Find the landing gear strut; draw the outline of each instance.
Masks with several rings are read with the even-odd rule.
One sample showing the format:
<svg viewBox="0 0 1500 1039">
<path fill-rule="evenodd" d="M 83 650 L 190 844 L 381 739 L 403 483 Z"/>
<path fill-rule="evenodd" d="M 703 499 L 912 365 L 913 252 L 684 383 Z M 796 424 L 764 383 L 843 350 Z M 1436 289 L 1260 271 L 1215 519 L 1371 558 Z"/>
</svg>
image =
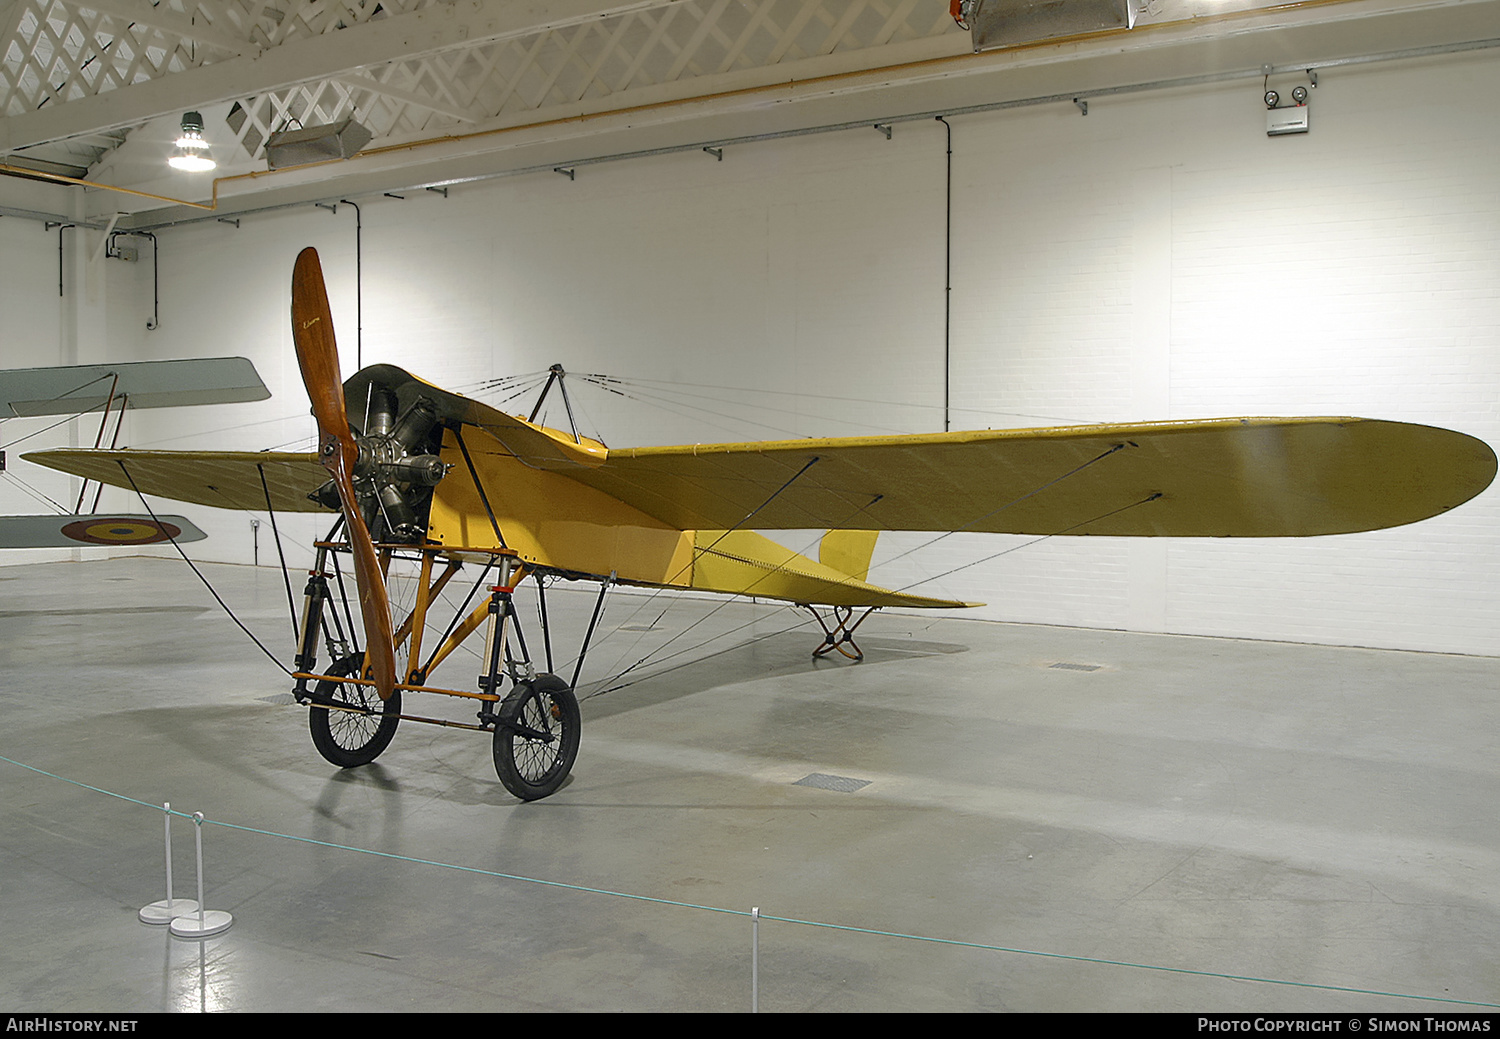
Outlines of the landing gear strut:
<svg viewBox="0 0 1500 1039">
<path fill-rule="evenodd" d="M 864 654 L 853 638 L 854 632 L 865 619 L 879 607 L 869 607 L 850 623 L 857 607 L 837 606 L 829 608 L 832 625 L 810 604 L 798 603 L 799 607 L 808 611 L 823 630 L 825 637 L 824 642 L 813 651 L 813 657 L 821 657 L 835 650 L 855 662 L 863 661 Z"/>
<path fill-rule="evenodd" d="M 344 769 L 369 763 L 387 748 L 402 720 L 491 732 L 496 773 L 508 792 L 525 801 L 536 800 L 554 793 L 567 781 L 580 745 L 580 710 L 573 686 L 561 677 L 535 670 L 519 625 L 512 592 L 529 573 L 510 549 L 484 549 L 490 560 L 436 648 L 423 660 L 422 645 L 429 607 L 461 566 L 457 558 L 445 555 L 441 546 L 379 545 L 382 569 L 388 569 L 394 556 L 420 564 L 417 601 L 410 614 L 395 625 L 395 641 L 408 661 L 389 698 L 380 700 L 374 682 L 362 673 L 367 656 L 353 644 L 353 619 L 344 602 L 347 625 L 339 619 L 342 583 L 330 588 L 328 564 L 347 545 L 322 541 L 305 595 L 293 694 L 309 708 L 309 726 L 315 747 L 326 760 Z M 483 627 L 486 644 L 477 692 L 431 686 L 428 677 L 463 641 Z M 403 693 L 431 693 L 480 701 L 475 724 L 403 714 Z M 576 682 L 611 579 L 605 579 L 573 677 Z M 487 600 L 465 616 L 475 593 L 498 573 Z M 543 593 L 540 610 L 549 668 L 552 648 Z M 333 659 L 325 673 L 316 668 L 321 643 Z M 434 573 L 438 559 L 446 559 L 446 567 Z"/>
</svg>

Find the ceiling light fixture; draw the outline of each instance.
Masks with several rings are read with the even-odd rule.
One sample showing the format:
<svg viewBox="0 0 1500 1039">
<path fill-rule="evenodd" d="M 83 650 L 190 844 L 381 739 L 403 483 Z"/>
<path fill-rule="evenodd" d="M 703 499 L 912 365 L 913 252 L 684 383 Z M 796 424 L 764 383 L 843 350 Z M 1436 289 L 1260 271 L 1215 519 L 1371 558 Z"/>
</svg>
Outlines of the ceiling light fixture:
<svg viewBox="0 0 1500 1039">
<path fill-rule="evenodd" d="M 183 113 L 181 124 L 181 134 L 175 143 L 175 150 L 167 162 L 172 168 L 188 172 L 203 172 L 215 169 L 216 163 L 209 154 L 209 146 L 203 135 L 204 124 L 201 114 L 195 110 Z"/>
</svg>

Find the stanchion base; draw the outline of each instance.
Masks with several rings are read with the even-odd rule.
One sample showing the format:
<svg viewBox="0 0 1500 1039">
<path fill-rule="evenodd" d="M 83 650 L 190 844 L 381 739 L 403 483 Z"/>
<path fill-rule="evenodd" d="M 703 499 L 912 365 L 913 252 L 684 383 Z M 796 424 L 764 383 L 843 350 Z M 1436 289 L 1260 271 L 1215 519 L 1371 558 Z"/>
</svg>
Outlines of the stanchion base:
<svg viewBox="0 0 1500 1039">
<path fill-rule="evenodd" d="M 224 911 L 203 911 L 201 924 L 198 912 L 185 916 L 180 916 L 171 921 L 169 928 L 171 934 L 177 937 L 198 939 L 216 935 L 228 929 L 234 921 L 231 913 Z"/>
<path fill-rule="evenodd" d="M 173 899 L 154 902 L 140 909 L 138 915 L 141 922 L 152 925 L 169 925 L 176 917 L 188 914 L 196 915 L 199 907 L 195 900 L 181 899 Z"/>
</svg>

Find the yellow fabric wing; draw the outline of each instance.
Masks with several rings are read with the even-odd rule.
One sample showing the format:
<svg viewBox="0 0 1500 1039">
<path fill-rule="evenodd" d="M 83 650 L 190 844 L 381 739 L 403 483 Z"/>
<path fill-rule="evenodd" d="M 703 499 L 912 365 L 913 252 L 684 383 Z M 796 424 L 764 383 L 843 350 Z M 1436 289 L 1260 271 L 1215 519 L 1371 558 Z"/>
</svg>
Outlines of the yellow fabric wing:
<svg viewBox="0 0 1500 1039">
<path fill-rule="evenodd" d="M 930 530 L 1121 536 L 1259 537 L 1324 535 L 1396 526 L 1435 516 L 1468 500 L 1488 486 L 1496 472 L 1496 455 L 1483 441 L 1449 430 L 1405 423 L 1353 418 L 1247 418 L 1214 420 L 610 450 L 604 464 L 569 467 L 566 474 L 679 528 Z"/>
<path fill-rule="evenodd" d="M 296 512 L 329 512 L 307 497 L 327 480 L 327 473 L 312 453 L 61 449 L 28 453 L 25 460 L 92 480 L 129 489 L 132 481 L 143 494 L 223 508 L 259 510 L 266 508 L 266 487 L 275 511 Z"/>
</svg>

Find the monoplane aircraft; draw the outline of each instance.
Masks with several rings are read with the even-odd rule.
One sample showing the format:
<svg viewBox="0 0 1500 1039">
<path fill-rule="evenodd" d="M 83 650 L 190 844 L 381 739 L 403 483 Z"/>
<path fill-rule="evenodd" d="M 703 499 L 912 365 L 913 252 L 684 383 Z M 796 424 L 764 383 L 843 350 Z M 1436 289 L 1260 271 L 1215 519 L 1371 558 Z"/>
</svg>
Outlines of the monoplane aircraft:
<svg viewBox="0 0 1500 1039">
<path fill-rule="evenodd" d="M 419 693 L 465 698 L 479 705 L 472 728 L 493 733 L 495 767 L 507 790 L 528 801 L 554 793 L 570 773 L 579 746 L 579 710 L 572 682 L 536 669 L 520 631 L 512 593 L 528 577 L 584 579 L 610 583 L 759 596 L 835 610 L 819 649 L 859 657 L 853 631 L 871 609 L 956 607 L 968 604 L 884 589 L 866 580 L 875 539 L 882 530 L 964 531 L 1052 535 L 1219 537 L 1307 536 L 1363 531 L 1420 521 L 1456 507 L 1488 487 L 1496 472 L 1495 452 L 1476 438 L 1440 428 L 1360 418 L 1253 418 L 620 449 L 544 426 L 428 384 L 391 365 L 367 367 L 341 383 L 332 322 L 317 253 L 306 248 L 296 260 L 292 283 L 293 337 L 321 439 L 318 454 L 59 450 L 26 456 L 66 472 L 173 499 L 221 507 L 342 513 L 329 537 L 319 542 L 301 616 L 294 693 L 309 709 L 313 742 L 327 760 L 344 767 L 371 762 L 390 743 L 400 720 L 456 723 L 404 713 L 403 698 Z M 461 605 L 437 645 L 423 656 L 429 606 L 465 565 L 480 566 L 476 589 L 493 573 L 488 597 L 469 613 Z M 433 685 L 432 673 L 465 639 L 483 627 L 486 641 L 476 690 Z M 393 619 L 386 582 L 394 558 L 406 558 L 421 570 L 415 606 Z M 826 529 L 817 561 L 782 548 L 755 530 Z M 364 635 L 360 646 L 338 560 L 351 556 Z M 543 596 L 541 629 L 552 657 Z"/>
</svg>

